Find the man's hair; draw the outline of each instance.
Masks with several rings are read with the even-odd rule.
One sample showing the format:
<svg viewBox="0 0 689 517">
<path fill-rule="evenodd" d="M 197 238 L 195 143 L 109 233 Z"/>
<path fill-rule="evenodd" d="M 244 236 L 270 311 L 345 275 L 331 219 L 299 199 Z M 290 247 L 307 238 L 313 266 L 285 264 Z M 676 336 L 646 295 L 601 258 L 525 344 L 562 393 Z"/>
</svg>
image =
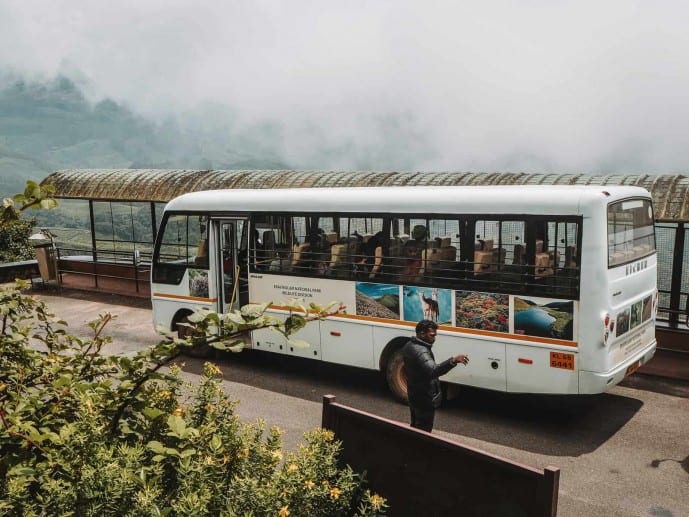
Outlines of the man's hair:
<svg viewBox="0 0 689 517">
<path fill-rule="evenodd" d="M 437 330 L 438 326 L 434 321 L 425 319 L 418 322 L 415 329 L 416 333 L 419 334 L 424 333 L 431 329 Z"/>
</svg>

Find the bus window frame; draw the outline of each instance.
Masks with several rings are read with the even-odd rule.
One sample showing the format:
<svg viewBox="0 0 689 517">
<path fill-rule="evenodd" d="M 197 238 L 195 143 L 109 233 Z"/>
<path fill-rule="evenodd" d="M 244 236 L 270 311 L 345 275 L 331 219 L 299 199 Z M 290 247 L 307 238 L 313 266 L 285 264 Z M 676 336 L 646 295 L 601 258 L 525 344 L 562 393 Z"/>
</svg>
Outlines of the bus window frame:
<svg viewBox="0 0 689 517">
<path fill-rule="evenodd" d="M 392 220 L 403 221 L 407 229 L 410 220 L 423 220 L 428 227 L 429 221 L 446 220 L 457 220 L 459 228 L 459 252 L 457 258 L 457 277 L 426 275 L 413 285 L 433 287 L 447 287 L 458 290 L 497 292 L 507 294 L 524 294 L 565 299 L 579 299 L 581 276 L 580 268 L 583 231 L 583 215 L 569 215 L 497 214 L 493 213 L 477 214 L 455 213 L 451 214 L 429 213 L 325 212 L 311 213 L 271 212 L 267 213 L 251 213 L 247 215 L 252 229 L 258 216 L 263 222 L 268 217 L 305 218 L 308 228 L 320 218 L 332 218 L 337 226 L 341 219 L 382 219 L 384 228 L 392 235 Z M 492 279 L 475 278 L 467 272 L 460 272 L 462 266 L 473 268 L 476 221 L 514 222 L 524 222 L 524 242 L 527 259 L 519 273 L 524 280 L 520 282 L 509 282 L 504 280 L 508 268 L 502 267 L 497 271 L 503 275 L 493 275 Z M 572 223 L 576 225 L 576 241 L 575 268 L 556 265 L 550 278 L 536 278 L 532 271 L 535 266 L 535 244 L 536 228 L 539 224 L 547 231 L 549 223 Z M 324 276 L 302 268 L 288 268 L 279 272 L 286 276 L 307 277 Z M 393 275 L 379 282 L 400 285 L 410 284 Z M 361 281 L 354 270 L 344 276 L 332 277 L 341 280 Z M 265 273 L 250 261 L 249 273 Z M 547 244 L 547 236 L 544 236 L 543 248 L 559 247 L 559 243 Z"/>
<path fill-rule="evenodd" d="M 617 200 L 608 204 L 606 210 L 606 243 L 607 265 L 608 269 L 620 267 L 655 254 L 657 253 L 656 225 L 654 208 L 652 199 L 648 198 L 633 197 Z M 653 244 L 646 253 L 636 254 L 631 253 L 628 258 L 613 263 L 612 259 L 610 239 L 610 221 L 611 207 L 615 205 L 621 205 L 632 201 L 639 201 L 643 203 L 647 203 L 652 215 L 650 219 L 652 231 L 651 235 L 653 239 Z M 633 226 L 632 232 L 636 231 L 637 227 Z M 625 241 L 625 247 L 629 241 Z"/>
<path fill-rule="evenodd" d="M 152 282 L 170 285 L 178 285 L 183 281 L 185 273 L 188 269 L 197 269 L 210 270 L 209 237 L 211 214 L 207 212 L 185 211 L 165 212 L 160 227 L 163 231 L 159 231 L 156 239 L 152 261 Z M 205 233 L 206 256 L 204 261 L 190 262 L 190 256 L 187 252 L 187 258 L 181 258 L 177 261 L 160 261 L 161 249 L 167 244 L 163 241 L 169 220 L 174 217 L 185 217 L 187 222 L 184 236 L 186 244 L 177 244 L 189 250 L 197 247 L 200 243 L 200 237 L 194 246 L 190 245 L 190 222 L 193 218 L 198 219 L 201 225 L 201 218 L 205 218 L 205 231 L 199 231 L 200 236 Z"/>
</svg>

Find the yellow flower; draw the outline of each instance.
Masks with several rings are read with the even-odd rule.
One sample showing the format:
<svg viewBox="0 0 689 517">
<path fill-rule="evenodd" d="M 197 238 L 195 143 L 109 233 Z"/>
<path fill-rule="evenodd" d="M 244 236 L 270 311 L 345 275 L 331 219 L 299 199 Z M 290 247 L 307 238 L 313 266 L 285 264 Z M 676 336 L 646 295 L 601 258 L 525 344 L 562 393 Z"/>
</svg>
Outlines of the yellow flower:
<svg viewBox="0 0 689 517">
<path fill-rule="evenodd" d="M 380 510 L 385 500 L 385 499 L 377 494 L 374 493 L 370 498 L 370 501 L 372 506 L 374 510 Z"/>
<path fill-rule="evenodd" d="M 323 435 L 326 441 L 333 441 L 335 437 L 334 432 L 333 432 L 329 430 L 323 430 Z"/>
<path fill-rule="evenodd" d="M 212 412 L 215 408 L 216 407 L 212 404 L 208 403 L 207 405 L 206 403 L 205 410 L 208 412 Z"/>
<path fill-rule="evenodd" d="M 160 398 L 165 399 L 167 399 L 171 397 L 171 392 L 167 390 L 164 390 L 159 393 Z"/>
<path fill-rule="evenodd" d="M 222 373 L 219 367 L 216 365 L 208 362 L 204 364 L 204 372 L 208 377 L 215 376 L 220 376 Z"/>
<path fill-rule="evenodd" d="M 288 472 L 294 472 L 298 470 L 298 466 L 294 463 L 292 463 L 287 467 Z"/>
<path fill-rule="evenodd" d="M 304 484 L 305 488 L 310 489 L 312 489 L 315 485 L 315 483 L 311 480 L 306 480 Z"/>
<path fill-rule="evenodd" d="M 341 491 L 339 488 L 335 487 L 332 487 L 330 491 L 330 495 L 331 499 L 336 500 L 338 499 L 341 493 Z"/>
<path fill-rule="evenodd" d="M 180 406 L 175 409 L 172 414 L 175 416 L 183 416 L 183 408 Z"/>
<path fill-rule="evenodd" d="M 272 456 L 276 459 L 278 460 L 282 460 L 283 456 L 283 454 L 281 450 L 277 450 L 272 452 Z"/>
<path fill-rule="evenodd" d="M 205 461 L 206 464 L 209 465 L 213 465 L 215 464 L 215 460 L 210 456 L 206 456 Z"/>
<path fill-rule="evenodd" d="M 289 516 L 290 512 L 289 511 L 288 506 L 282 506 L 279 512 L 279 517 L 285 517 Z"/>
</svg>

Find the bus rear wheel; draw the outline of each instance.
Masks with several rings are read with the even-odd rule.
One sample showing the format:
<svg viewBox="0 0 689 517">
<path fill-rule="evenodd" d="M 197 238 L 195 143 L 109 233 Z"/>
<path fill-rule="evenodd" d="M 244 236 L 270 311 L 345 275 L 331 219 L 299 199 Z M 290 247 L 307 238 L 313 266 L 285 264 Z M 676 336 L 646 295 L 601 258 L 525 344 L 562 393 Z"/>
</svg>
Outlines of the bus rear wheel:
<svg viewBox="0 0 689 517">
<path fill-rule="evenodd" d="M 406 373 L 404 369 L 404 362 L 401 348 L 391 354 L 386 366 L 386 380 L 389 388 L 395 398 L 401 402 L 406 403 L 408 402 L 407 390 L 407 380 Z"/>
</svg>

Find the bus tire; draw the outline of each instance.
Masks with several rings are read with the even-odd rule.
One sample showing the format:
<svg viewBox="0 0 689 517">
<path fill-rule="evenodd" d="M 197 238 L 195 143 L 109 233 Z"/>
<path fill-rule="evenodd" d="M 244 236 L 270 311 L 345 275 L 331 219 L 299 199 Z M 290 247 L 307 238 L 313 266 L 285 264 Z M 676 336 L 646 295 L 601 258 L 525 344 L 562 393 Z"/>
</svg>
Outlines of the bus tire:
<svg viewBox="0 0 689 517">
<path fill-rule="evenodd" d="M 209 345 L 204 338 L 198 337 L 193 337 L 194 346 L 185 348 L 182 353 L 187 356 L 201 358 L 213 358 L 215 355 L 215 349 Z M 185 339 L 189 336 L 193 336 L 194 330 L 184 325 L 179 325 L 179 323 L 189 323 L 186 315 L 176 323 L 178 337 L 181 339 Z"/>
<path fill-rule="evenodd" d="M 389 358 L 386 365 L 386 380 L 389 388 L 394 397 L 399 401 L 404 403 L 408 403 L 407 388 L 407 382 L 406 373 L 404 369 L 404 362 L 401 348 L 399 348 L 393 352 Z"/>
</svg>

